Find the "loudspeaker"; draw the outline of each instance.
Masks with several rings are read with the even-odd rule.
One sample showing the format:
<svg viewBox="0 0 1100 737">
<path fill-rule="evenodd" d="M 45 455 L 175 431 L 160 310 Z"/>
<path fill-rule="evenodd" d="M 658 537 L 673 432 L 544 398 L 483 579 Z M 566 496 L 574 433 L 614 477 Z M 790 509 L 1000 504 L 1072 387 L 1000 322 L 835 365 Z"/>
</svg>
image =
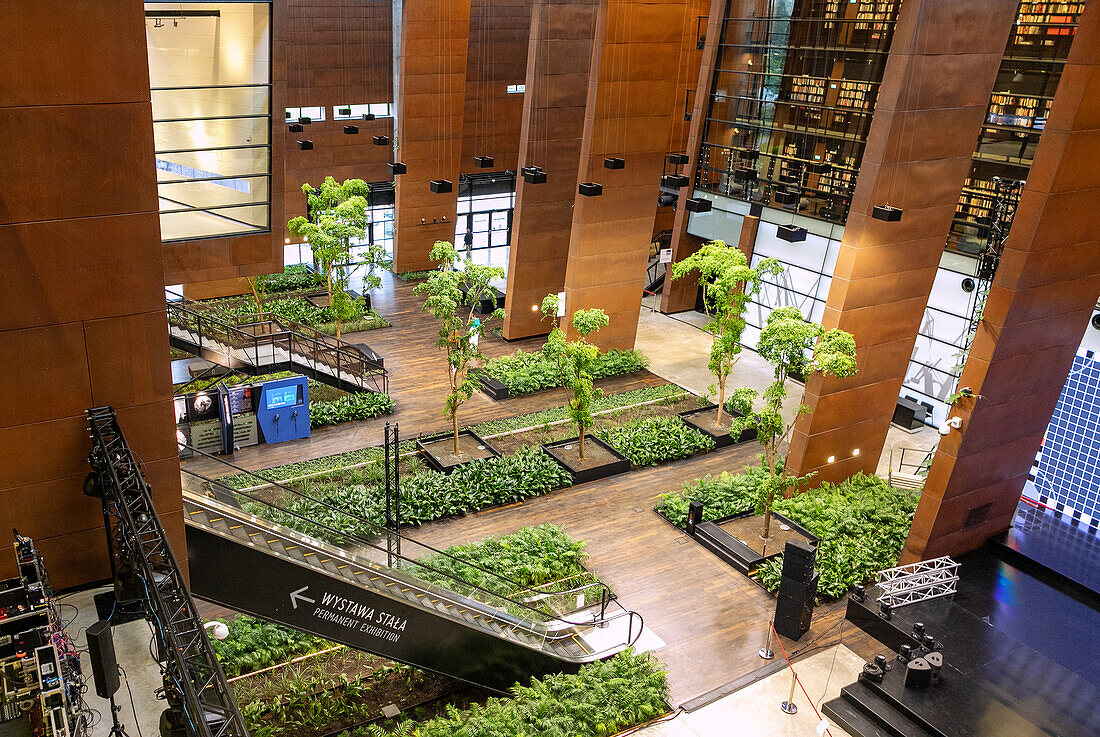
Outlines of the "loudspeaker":
<svg viewBox="0 0 1100 737">
<path fill-rule="evenodd" d="M 112 633 L 110 623 L 100 620 L 86 629 L 86 634 L 90 660 L 93 672 L 96 694 L 102 698 L 109 698 L 116 693 L 120 685 Z"/>
<path fill-rule="evenodd" d="M 703 509 L 704 507 L 703 503 L 698 501 L 690 501 L 689 506 L 687 523 L 686 527 L 688 534 L 693 535 L 698 524 L 702 522 Z"/>
<path fill-rule="evenodd" d="M 800 605 L 808 602 L 812 605 L 816 595 L 820 572 L 814 571 L 808 580 L 801 580 L 796 578 L 785 576 L 781 578 L 778 596 L 795 602 Z"/>
<path fill-rule="evenodd" d="M 815 552 L 813 548 L 796 541 L 788 541 L 785 546 L 782 573 L 782 579 L 807 584 L 811 581 L 814 575 Z"/>
<path fill-rule="evenodd" d="M 784 606 L 783 602 L 791 600 L 778 599 L 774 621 L 775 631 L 780 635 L 796 641 L 802 637 L 810 628 L 812 616 L 812 607 L 793 607 L 788 604 Z"/>
<path fill-rule="evenodd" d="M 791 557 L 795 557 L 809 560 L 812 562 L 816 557 L 816 548 L 812 545 L 806 542 L 795 539 L 786 541 L 784 548 L 784 552 L 785 560 Z"/>
</svg>

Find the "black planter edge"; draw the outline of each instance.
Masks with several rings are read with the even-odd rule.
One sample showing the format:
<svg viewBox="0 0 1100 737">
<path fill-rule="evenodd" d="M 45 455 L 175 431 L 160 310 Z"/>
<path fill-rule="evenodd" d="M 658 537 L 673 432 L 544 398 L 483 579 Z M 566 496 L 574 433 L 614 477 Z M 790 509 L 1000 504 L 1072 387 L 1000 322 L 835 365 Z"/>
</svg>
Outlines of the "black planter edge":
<svg viewBox="0 0 1100 737">
<path fill-rule="evenodd" d="M 679 417 L 688 425 L 710 437 L 715 441 L 716 448 L 727 447 L 731 445 L 741 444 L 757 438 L 757 431 L 753 429 L 743 430 L 735 442 L 729 434 L 719 435 L 713 433 L 705 428 L 686 421 L 687 416 L 717 410 L 717 404 L 711 404 L 707 406 L 678 413 Z M 737 417 L 741 417 L 742 413 L 733 410 L 730 414 Z"/>
<path fill-rule="evenodd" d="M 452 432 L 443 432 L 424 437 L 416 438 L 416 446 L 423 453 L 427 466 L 441 473 L 448 474 L 454 469 L 473 461 L 468 461 L 464 463 L 447 467 L 437 461 L 427 445 L 452 437 Z M 490 453 L 490 457 L 502 457 L 500 451 L 471 429 L 461 429 L 458 434 L 471 436 L 487 449 Z"/>
<path fill-rule="evenodd" d="M 632 470 L 630 460 L 606 443 L 595 436 L 590 434 L 586 434 L 586 442 L 593 442 L 617 457 L 618 460 L 596 467 L 577 471 L 572 468 L 564 461 L 560 459 L 551 452 L 551 448 L 577 443 L 579 438 L 566 439 L 544 444 L 540 447 L 556 462 L 571 474 L 574 486 L 591 481 L 605 478 Z"/>
<path fill-rule="evenodd" d="M 507 396 L 497 397 L 493 396 L 489 391 L 484 392 L 496 400 L 505 399 L 513 397 L 524 397 L 531 396 L 546 392 L 557 391 L 563 391 L 565 387 L 559 386 L 555 386 L 524 393 L 513 395 L 509 392 Z M 649 370 L 648 368 L 644 368 L 628 373 L 615 374 L 599 378 L 594 380 L 594 385 L 598 386 L 600 382 L 609 379 L 629 376 Z M 484 386 L 485 382 L 480 373 L 476 369 L 470 373 L 474 373 L 476 378 L 478 378 Z M 518 340 L 525 340 L 528 338 L 519 338 Z M 506 392 L 508 387 L 503 387 Z M 670 381 L 669 384 L 676 384 Z M 492 381 L 496 381 L 494 378 Z M 536 337 L 540 336 L 532 336 Z"/>
<path fill-rule="evenodd" d="M 480 371 L 473 371 L 474 376 L 478 381 L 481 386 L 480 391 L 494 400 L 499 401 L 507 399 L 511 396 L 507 387 L 501 382 L 493 377 L 487 375 Z"/>
</svg>

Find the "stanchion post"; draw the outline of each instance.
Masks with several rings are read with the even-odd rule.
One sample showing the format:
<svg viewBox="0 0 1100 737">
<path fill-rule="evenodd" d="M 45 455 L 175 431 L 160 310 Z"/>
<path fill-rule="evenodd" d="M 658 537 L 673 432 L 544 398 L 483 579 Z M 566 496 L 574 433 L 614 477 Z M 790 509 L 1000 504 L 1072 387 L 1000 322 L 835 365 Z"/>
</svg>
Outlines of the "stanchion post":
<svg viewBox="0 0 1100 737">
<path fill-rule="evenodd" d="M 797 713 L 797 707 L 793 701 L 794 694 L 797 681 L 797 676 L 792 667 L 791 672 L 792 677 L 791 681 L 790 692 L 787 700 L 781 703 L 780 707 L 783 712 L 790 715 Z"/>
<path fill-rule="evenodd" d="M 772 632 L 772 624 L 769 622 L 766 629 L 766 640 L 764 646 L 758 650 L 758 656 L 763 659 L 769 660 L 774 658 L 774 653 L 770 648 L 770 640 Z"/>
</svg>

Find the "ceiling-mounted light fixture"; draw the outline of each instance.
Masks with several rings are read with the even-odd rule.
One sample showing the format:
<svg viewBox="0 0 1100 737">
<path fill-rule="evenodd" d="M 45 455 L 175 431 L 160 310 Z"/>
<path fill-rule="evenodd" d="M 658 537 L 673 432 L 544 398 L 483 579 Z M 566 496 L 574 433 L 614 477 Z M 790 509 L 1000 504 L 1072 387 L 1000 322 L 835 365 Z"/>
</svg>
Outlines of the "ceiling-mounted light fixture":
<svg viewBox="0 0 1100 737">
<path fill-rule="evenodd" d="M 701 213 L 710 212 L 712 209 L 712 204 L 711 200 L 703 198 L 689 198 L 685 200 L 685 208 L 688 212 Z"/>
<path fill-rule="evenodd" d="M 359 133 L 359 127 L 352 125 L 348 125 L 343 128 L 345 134 L 353 135 Z"/>
<path fill-rule="evenodd" d="M 873 207 L 872 218 L 875 219 L 888 222 L 895 222 L 900 221 L 903 212 L 902 209 L 886 205 Z"/>
<path fill-rule="evenodd" d="M 490 168 L 494 166 L 494 157 L 490 156 L 475 156 L 474 158 L 476 167 L 481 168 Z"/>
<path fill-rule="evenodd" d="M 391 176 L 396 175 L 404 174 L 407 172 L 407 168 L 405 164 L 400 162 L 387 163 L 387 168 Z"/>
<path fill-rule="evenodd" d="M 805 242 L 808 231 L 804 228 L 791 224 L 789 225 L 779 225 L 777 228 L 777 237 L 781 240 L 791 243 Z"/>
<path fill-rule="evenodd" d="M 389 144 L 390 140 L 388 136 L 382 135 L 374 135 L 372 143 L 377 146 L 385 146 Z"/>
<path fill-rule="evenodd" d="M 605 157 L 603 164 L 604 168 L 611 170 L 624 169 L 625 167 L 625 159 L 618 157 Z"/>
<path fill-rule="evenodd" d="M 546 183 L 547 179 L 547 173 L 538 166 L 526 166 L 521 168 L 521 175 L 527 184 L 539 184 Z"/>
<path fill-rule="evenodd" d="M 288 127 L 289 132 L 294 132 L 296 133 L 301 132 L 305 129 L 301 124 L 295 123 L 290 123 Z"/>
<path fill-rule="evenodd" d="M 579 194 L 589 197 L 602 195 L 603 189 L 602 184 L 594 182 L 579 183 L 578 190 Z"/>
<path fill-rule="evenodd" d="M 313 150 L 314 145 L 312 140 L 297 140 L 300 150 Z"/>
<path fill-rule="evenodd" d="M 448 193 L 453 191 L 453 185 L 451 181 L 446 179 L 430 180 L 430 190 L 434 193 Z"/>
<path fill-rule="evenodd" d="M 687 176 L 680 174 L 675 174 L 671 175 L 666 175 L 661 177 L 661 186 L 673 189 L 679 189 L 687 186 L 689 182 Z"/>
</svg>

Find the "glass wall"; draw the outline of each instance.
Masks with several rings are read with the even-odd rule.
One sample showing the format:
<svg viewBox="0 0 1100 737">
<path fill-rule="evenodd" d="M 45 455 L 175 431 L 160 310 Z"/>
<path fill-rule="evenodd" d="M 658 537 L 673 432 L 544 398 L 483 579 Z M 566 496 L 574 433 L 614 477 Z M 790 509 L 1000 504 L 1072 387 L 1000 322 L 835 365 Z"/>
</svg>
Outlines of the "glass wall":
<svg viewBox="0 0 1100 737">
<path fill-rule="evenodd" d="M 162 240 L 169 241 L 270 231 L 271 132 L 271 2 L 262 2 L 178 2 L 145 4 Z"/>
<path fill-rule="evenodd" d="M 847 214 L 897 16 L 898 2 L 813 0 L 797 3 L 792 0 L 731 0 L 723 28 L 698 171 L 698 188 L 787 210 L 818 219 L 843 224 Z M 767 9 L 762 16 L 758 11 L 762 3 Z"/>
</svg>

